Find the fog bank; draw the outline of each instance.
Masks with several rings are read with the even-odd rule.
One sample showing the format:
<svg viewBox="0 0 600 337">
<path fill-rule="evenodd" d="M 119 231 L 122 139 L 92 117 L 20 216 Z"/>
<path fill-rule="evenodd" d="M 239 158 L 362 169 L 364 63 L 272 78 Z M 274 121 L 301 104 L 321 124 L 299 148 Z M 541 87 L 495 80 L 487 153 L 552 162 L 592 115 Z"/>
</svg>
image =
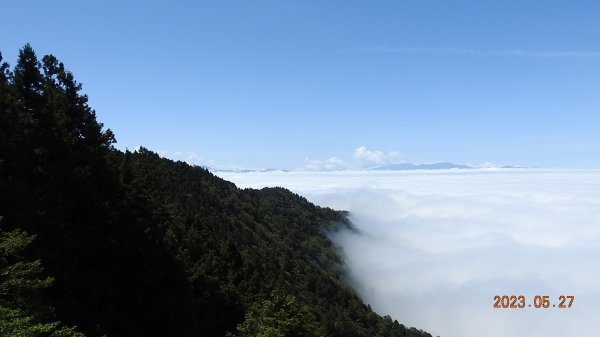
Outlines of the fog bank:
<svg viewBox="0 0 600 337">
<path fill-rule="evenodd" d="M 495 169 L 491 170 L 460 170 L 405 172 L 283 172 L 217 173 L 222 177 L 244 187 L 282 186 L 302 195 L 317 204 L 350 211 L 352 220 L 361 232 L 340 231 L 331 238 L 343 249 L 344 258 L 357 291 L 380 314 L 389 315 L 401 322 L 443 337 L 543 336 L 548 337 L 594 335 L 599 328 L 595 318 L 600 312 L 597 304 L 600 296 L 600 171 L 572 170 Z M 567 309 L 550 308 L 498 309 L 492 308 L 494 295 L 525 295 L 529 304 L 535 295 L 548 295 L 557 306 L 559 295 L 575 295 L 574 307 Z"/>
</svg>

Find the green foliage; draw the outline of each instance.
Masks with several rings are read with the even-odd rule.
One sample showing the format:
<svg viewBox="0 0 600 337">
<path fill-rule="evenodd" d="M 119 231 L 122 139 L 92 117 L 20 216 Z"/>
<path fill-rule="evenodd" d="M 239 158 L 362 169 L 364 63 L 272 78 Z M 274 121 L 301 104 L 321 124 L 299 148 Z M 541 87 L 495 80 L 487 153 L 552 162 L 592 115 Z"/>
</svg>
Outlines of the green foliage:
<svg viewBox="0 0 600 337">
<path fill-rule="evenodd" d="M 33 240 L 35 236 L 29 236 L 21 230 L 14 230 L 9 232 L 0 231 L 0 336 L 20 336 L 27 337 L 31 336 L 72 337 L 83 337 L 84 335 L 78 332 L 73 328 L 64 327 L 58 322 L 43 322 L 50 310 L 39 302 L 39 293 L 50 286 L 53 280 L 48 277 L 40 277 L 43 271 L 39 260 L 28 262 L 24 260 L 23 253 Z"/>
<path fill-rule="evenodd" d="M 84 337 L 85 335 L 77 331 L 73 328 L 61 326 L 61 324 L 57 322 L 47 323 L 36 323 L 31 315 L 30 317 L 22 311 L 17 309 L 13 309 L 0 306 L 0 336 L 29 337 Z"/>
<path fill-rule="evenodd" d="M 41 63 L 27 44 L 20 52 L 17 64 L 11 72 L 6 64 L 0 65 L 0 210 L 6 220 L 0 248 L 3 278 L 0 283 L 0 335 L 31 336 L 77 336 L 78 332 L 47 319 L 52 317 L 89 335 L 135 336 L 431 336 L 421 331 L 407 328 L 388 317 L 382 318 L 365 305 L 344 281 L 342 263 L 326 232 L 348 224 L 344 213 L 313 205 L 304 198 L 281 188 L 241 189 L 201 168 L 165 159 L 146 149 L 123 153 L 113 148 L 114 136 L 100 124 L 72 74 L 52 55 L 43 56 Z"/>
<path fill-rule="evenodd" d="M 271 294 L 269 298 L 252 304 L 246 312 L 244 321 L 237 328 L 240 337 L 294 337 L 323 336 L 324 334 L 316 323 L 316 318 L 306 304 L 299 303 L 294 296 L 284 293 L 278 290 L 274 290 Z"/>
<path fill-rule="evenodd" d="M 23 261 L 23 252 L 26 248 L 33 240 L 34 236 L 28 236 L 22 231 L 17 229 L 9 232 L 0 232 L 0 305 L 5 306 L 14 306 L 22 308 L 32 309 L 35 305 L 36 296 L 39 290 L 49 287 L 53 280 L 47 277 L 43 278 L 38 277 L 42 271 L 40 260 L 29 262 Z"/>
</svg>

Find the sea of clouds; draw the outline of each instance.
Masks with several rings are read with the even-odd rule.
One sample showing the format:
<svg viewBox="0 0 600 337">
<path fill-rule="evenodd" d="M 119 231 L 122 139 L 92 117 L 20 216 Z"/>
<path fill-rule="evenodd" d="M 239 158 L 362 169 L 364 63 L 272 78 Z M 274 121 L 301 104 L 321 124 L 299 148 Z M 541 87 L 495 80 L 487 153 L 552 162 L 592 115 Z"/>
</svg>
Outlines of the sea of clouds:
<svg viewBox="0 0 600 337">
<path fill-rule="evenodd" d="M 389 315 L 408 326 L 413 326 L 443 337 L 520 336 L 526 337 L 591 336 L 600 330 L 600 229 L 600 171 L 584 170 L 498 169 L 473 170 L 405 171 L 385 172 L 365 171 L 311 172 L 255 172 L 245 173 L 221 172 L 217 175 L 244 187 L 282 186 L 302 195 L 316 204 L 349 211 L 358 232 L 345 230 L 332 234 L 333 241 L 340 246 L 353 284 L 363 299 L 382 315 Z M 525 295 L 531 304 L 535 295 L 548 295 L 556 306 L 560 295 L 574 295 L 575 299 L 573 307 L 566 309 L 551 308 L 493 309 L 494 295 Z"/>
</svg>

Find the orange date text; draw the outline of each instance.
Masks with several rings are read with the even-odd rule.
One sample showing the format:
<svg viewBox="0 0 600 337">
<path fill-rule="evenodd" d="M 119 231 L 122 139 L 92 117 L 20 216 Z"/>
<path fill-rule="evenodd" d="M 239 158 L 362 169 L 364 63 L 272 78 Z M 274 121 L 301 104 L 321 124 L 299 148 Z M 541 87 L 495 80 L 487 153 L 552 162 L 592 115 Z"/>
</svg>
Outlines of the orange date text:
<svg viewBox="0 0 600 337">
<path fill-rule="evenodd" d="M 529 308 L 543 309 L 550 308 L 556 308 L 563 309 L 572 307 L 574 302 L 575 296 L 569 295 L 561 295 L 556 298 L 551 298 L 550 296 L 542 295 L 538 295 L 528 298 L 522 295 L 517 296 L 513 295 L 510 296 L 506 295 L 501 296 L 497 295 L 493 297 L 493 308 L 501 309 L 512 308 L 516 309 Z"/>
</svg>

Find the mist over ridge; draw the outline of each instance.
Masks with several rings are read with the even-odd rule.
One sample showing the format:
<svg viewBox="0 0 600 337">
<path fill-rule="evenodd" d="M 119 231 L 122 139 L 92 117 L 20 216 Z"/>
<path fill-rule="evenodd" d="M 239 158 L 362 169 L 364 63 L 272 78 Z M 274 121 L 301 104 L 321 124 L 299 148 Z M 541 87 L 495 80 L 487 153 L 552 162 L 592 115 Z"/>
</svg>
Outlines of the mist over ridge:
<svg viewBox="0 0 600 337">
<path fill-rule="evenodd" d="M 289 172 L 219 173 L 223 177 L 243 187 L 283 186 L 318 204 L 348 211 L 359 232 L 341 231 L 331 237 L 341 248 L 353 283 L 363 299 L 382 315 L 390 314 L 394 318 L 444 337 L 505 336 L 559 336 L 592 335 L 597 308 L 593 306 L 600 297 L 600 270 L 596 262 L 600 256 L 600 170 L 514 169 L 475 169 L 471 170 L 403 171 Z M 559 295 L 576 295 L 575 305 L 568 309 L 492 309 L 494 295 L 526 295 L 530 302 L 535 295 L 549 295 L 555 302 Z"/>
</svg>

